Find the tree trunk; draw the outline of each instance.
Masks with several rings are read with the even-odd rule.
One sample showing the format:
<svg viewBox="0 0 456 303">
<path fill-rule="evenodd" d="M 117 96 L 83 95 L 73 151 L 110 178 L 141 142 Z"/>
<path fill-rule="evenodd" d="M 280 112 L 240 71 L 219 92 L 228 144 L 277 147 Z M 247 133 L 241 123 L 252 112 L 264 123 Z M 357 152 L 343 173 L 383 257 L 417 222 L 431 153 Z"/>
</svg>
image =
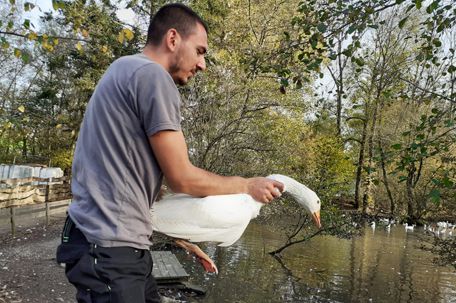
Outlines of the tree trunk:
<svg viewBox="0 0 456 303">
<path fill-rule="evenodd" d="M 23 144 L 22 149 L 22 155 L 24 159 L 27 157 L 27 139 L 25 135 L 22 140 Z"/>
<path fill-rule="evenodd" d="M 416 210 L 415 215 L 415 219 L 417 220 L 422 216 L 425 211 L 426 207 L 426 203 L 425 199 L 421 199 L 417 200 L 415 196 Z M 420 179 L 424 163 L 423 158 L 420 158 L 418 168 L 415 175 L 413 179 L 413 184 L 412 188 L 414 189 L 419 181 Z"/>
<path fill-rule="evenodd" d="M 381 128 L 379 129 L 378 138 L 378 145 L 380 156 L 380 164 L 382 171 L 383 184 L 384 184 L 390 204 L 390 215 L 394 217 L 396 206 L 391 190 L 389 185 L 388 176 L 386 168 L 386 156 L 383 147 L 383 143 L 382 139 Z M 378 125 L 382 126 L 382 115 L 384 107 L 384 103 L 382 102 L 381 101 L 378 116 Z"/>
<path fill-rule="evenodd" d="M 343 72 L 344 66 L 342 62 L 342 55 L 339 55 L 338 61 L 339 69 L 339 79 L 337 87 L 337 135 L 340 136 L 341 134 L 341 121 L 342 103 L 342 99 L 344 87 L 343 84 L 344 84 L 343 80 Z M 340 40 L 338 45 L 339 49 L 339 53 L 341 53 L 342 47 L 342 43 Z"/>
<path fill-rule="evenodd" d="M 337 67 L 337 71 L 333 70 L 329 67 L 330 74 L 336 86 L 336 119 L 337 135 L 340 136 L 341 134 L 341 130 L 342 102 L 344 91 L 344 76 L 343 72 L 345 68 L 347 63 L 347 59 L 343 60 L 343 56 L 342 51 L 342 37 L 340 37 L 338 41 L 338 50 Z"/>
<path fill-rule="evenodd" d="M 383 183 L 387 192 L 388 198 L 390 202 L 390 213 L 393 217 L 394 215 L 396 206 L 395 203 L 392 193 L 390 189 L 386 170 L 385 157 L 386 159 L 381 140 L 379 137 L 378 144 L 378 145 L 380 153 L 380 162 L 382 170 Z"/>
<path fill-rule="evenodd" d="M 407 189 L 406 191 L 407 193 L 407 217 L 413 221 L 415 220 L 414 207 L 415 202 L 414 191 L 414 178 L 416 169 L 414 165 L 415 164 L 411 164 L 409 168 L 406 185 Z"/>
<path fill-rule="evenodd" d="M 362 176 L 362 170 L 364 163 L 364 153 L 366 137 L 367 127 L 367 121 L 363 119 L 363 126 L 362 137 L 360 143 L 359 155 L 358 159 L 356 175 L 355 192 L 355 198 L 354 207 L 355 209 L 359 209 L 359 205 L 360 187 Z"/>
<path fill-rule="evenodd" d="M 365 188 L 363 196 L 363 213 L 366 213 L 368 206 L 375 207 L 374 202 L 374 198 L 372 194 L 373 182 L 373 171 L 374 163 L 373 159 L 374 147 L 374 139 L 376 128 L 377 121 L 378 103 L 376 102 L 374 106 L 374 111 L 372 117 L 371 126 L 369 131 L 368 142 L 368 167 L 367 174 L 365 182 Z"/>
</svg>

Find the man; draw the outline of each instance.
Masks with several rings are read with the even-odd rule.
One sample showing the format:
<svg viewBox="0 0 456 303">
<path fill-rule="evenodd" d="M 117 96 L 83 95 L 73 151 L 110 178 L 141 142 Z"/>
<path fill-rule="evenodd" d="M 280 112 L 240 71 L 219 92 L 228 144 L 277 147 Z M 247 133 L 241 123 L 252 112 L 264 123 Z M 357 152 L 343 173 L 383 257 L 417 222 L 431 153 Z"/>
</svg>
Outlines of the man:
<svg viewBox="0 0 456 303">
<path fill-rule="evenodd" d="M 207 27 L 197 14 L 182 4 L 171 4 L 161 8 L 153 18 L 149 27 L 147 44 L 142 54 L 120 58 L 110 66 L 98 84 L 86 110 L 74 155 L 72 187 L 73 198 L 62 235 L 62 244 L 58 247 L 57 260 L 66 264 L 66 274 L 69 280 L 77 289 L 77 302 L 122 302 L 131 303 L 160 301 L 155 281 L 151 275 L 152 261 L 148 251 L 152 232 L 149 210 L 159 191 L 163 175 L 173 191 L 198 196 L 238 193 L 248 193 L 257 200 L 267 204 L 284 189 L 281 183 L 264 178 L 223 177 L 195 167 L 189 161 L 185 140 L 180 127 L 180 96 L 175 84 L 185 85 L 197 72 L 205 70 L 205 54 L 207 50 Z"/>
</svg>

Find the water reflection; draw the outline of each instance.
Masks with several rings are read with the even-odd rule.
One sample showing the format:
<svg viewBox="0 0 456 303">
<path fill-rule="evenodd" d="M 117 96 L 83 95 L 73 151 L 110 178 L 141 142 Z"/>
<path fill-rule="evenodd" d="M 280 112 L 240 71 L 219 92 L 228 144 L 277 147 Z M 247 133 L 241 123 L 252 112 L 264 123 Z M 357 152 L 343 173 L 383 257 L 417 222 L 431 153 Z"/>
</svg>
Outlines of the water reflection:
<svg viewBox="0 0 456 303">
<path fill-rule="evenodd" d="M 383 228 L 372 229 L 367 226 L 364 236 L 346 240 L 325 236 L 312 239 L 306 244 L 300 244 L 285 250 L 281 264 L 267 253 L 282 244 L 283 236 L 275 232 L 270 228 L 251 223 L 243 237 L 230 248 L 218 248 L 214 245 L 207 245 L 202 247 L 216 263 L 220 272 L 218 276 L 206 274 L 192 261 L 183 263 L 190 275 L 193 283 L 202 286 L 207 290 L 207 294 L 201 302 L 358 302 L 456 302 L 456 273 L 451 267 L 441 267 L 432 263 L 433 255 L 418 248 L 420 244 L 419 238 L 424 235 L 421 229 L 406 232 L 403 226 L 392 226 L 390 231 Z"/>
</svg>

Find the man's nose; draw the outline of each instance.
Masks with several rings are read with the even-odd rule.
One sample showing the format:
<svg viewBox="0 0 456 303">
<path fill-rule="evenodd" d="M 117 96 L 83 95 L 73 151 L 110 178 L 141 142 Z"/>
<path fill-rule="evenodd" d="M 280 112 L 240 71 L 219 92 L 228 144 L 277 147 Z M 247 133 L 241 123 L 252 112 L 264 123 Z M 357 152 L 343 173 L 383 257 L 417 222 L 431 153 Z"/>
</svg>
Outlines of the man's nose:
<svg viewBox="0 0 456 303">
<path fill-rule="evenodd" d="M 207 70 L 206 69 L 206 64 L 205 59 L 203 56 L 197 64 L 197 69 L 201 71 Z"/>
</svg>

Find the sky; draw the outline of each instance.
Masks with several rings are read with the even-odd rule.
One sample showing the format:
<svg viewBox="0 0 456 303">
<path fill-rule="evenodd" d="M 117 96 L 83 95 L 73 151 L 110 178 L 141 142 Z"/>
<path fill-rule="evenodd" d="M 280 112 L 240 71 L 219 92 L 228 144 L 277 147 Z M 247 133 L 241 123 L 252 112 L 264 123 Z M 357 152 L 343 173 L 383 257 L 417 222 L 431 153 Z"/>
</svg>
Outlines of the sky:
<svg viewBox="0 0 456 303">
<path fill-rule="evenodd" d="M 26 14 L 26 18 L 30 18 L 31 22 L 36 26 L 40 25 L 38 21 L 39 20 L 39 16 L 48 11 L 53 11 L 52 0 L 27 0 L 37 6 L 32 10 Z M 117 15 L 120 20 L 128 24 L 133 24 L 134 22 L 135 16 L 134 12 L 130 9 L 121 9 L 117 11 Z"/>
<path fill-rule="evenodd" d="M 30 18 L 31 22 L 36 26 L 39 24 L 38 20 L 40 15 L 41 15 L 45 12 L 50 11 L 54 11 L 52 7 L 52 0 L 38 0 L 34 1 L 28 1 L 36 5 L 32 10 L 25 14 L 25 18 Z"/>
</svg>

